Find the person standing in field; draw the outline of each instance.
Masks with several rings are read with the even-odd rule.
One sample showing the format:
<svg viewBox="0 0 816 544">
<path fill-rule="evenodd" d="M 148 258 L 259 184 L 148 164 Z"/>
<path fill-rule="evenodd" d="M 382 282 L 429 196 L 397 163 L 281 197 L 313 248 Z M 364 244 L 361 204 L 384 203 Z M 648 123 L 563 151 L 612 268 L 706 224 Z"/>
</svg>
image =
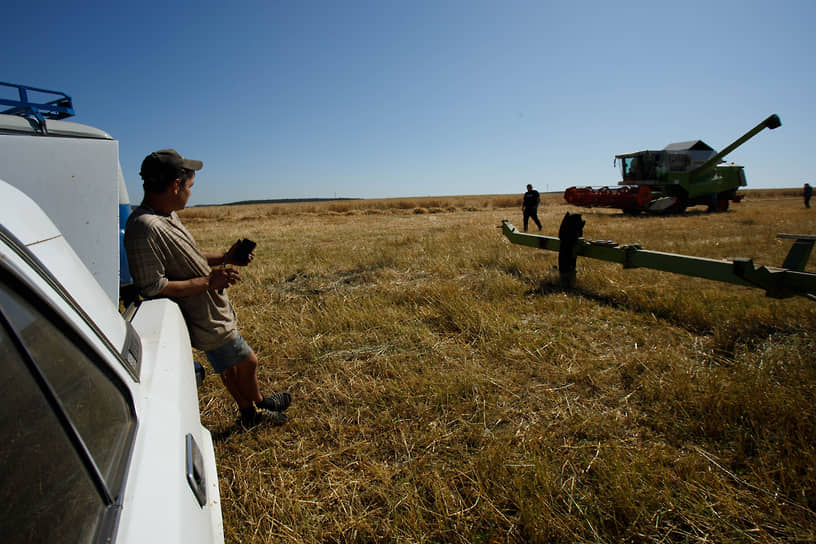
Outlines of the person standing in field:
<svg viewBox="0 0 816 544">
<path fill-rule="evenodd" d="M 538 227 L 538 230 L 541 231 L 542 227 L 536 212 L 540 202 L 540 195 L 538 191 L 533 189 L 532 184 L 527 184 L 527 190 L 523 197 L 522 207 L 523 215 L 523 226 L 525 233 L 528 228 L 528 221 L 531 217 L 533 221 Z"/>
<path fill-rule="evenodd" d="M 810 208 L 810 201 L 813 191 L 812 187 L 809 183 L 805 183 L 804 186 L 804 194 L 803 192 L 804 199 L 804 203 L 806 208 Z"/>
<path fill-rule="evenodd" d="M 234 258 L 238 241 L 225 253 L 205 253 L 200 250 L 193 237 L 182 224 L 176 212 L 185 208 L 194 183 L 195 173 L 203 167 L 203 162 L 184 158 L 172 148 L 150 153 L 142 162 L 140 174 L 143 180 L 144 198 L 140 206 L 135 209 L 127 221 L 124 242 L 131 274 L 141 295 L 146 298 L 166 297 L 178 303 L 186 322 L 193 347 L 205 352 L 207 359 L 239 407 L 241 425 L 251 427 L 265 420 L 280 422 L 286 420 L 282 412 L 290 406 L 291 397 L 287 391 L 263 397 L 257 379 L 258 358 L 238 331 L 236 314 L 225 290 L 240 280 L 239 271 L 228 265 L 247 266 L 252 259 L 252 252 L 243 263 Z"/>
</svg>

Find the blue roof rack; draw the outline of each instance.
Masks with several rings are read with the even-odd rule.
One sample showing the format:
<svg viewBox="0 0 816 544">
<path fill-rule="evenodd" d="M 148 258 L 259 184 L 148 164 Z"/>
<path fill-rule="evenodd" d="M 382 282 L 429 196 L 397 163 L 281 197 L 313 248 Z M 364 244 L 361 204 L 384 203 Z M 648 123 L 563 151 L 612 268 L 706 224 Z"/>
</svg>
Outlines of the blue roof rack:
<svg viewBox="0 0 816 544">
<path fill-rule="evenodd" d="M 64 93 L 57 91 L 46 90 L 23 85 L 0 82 L 0 88 L 5 87 L 16 89 L 18 93 L 19 99 L 15 100 L 0 97 L 0 106 L 11 106 L 5 110 L 0 110 L 0 114 L 15 115 L 25 117 L 35 124 L 38 130 L 46 133 L 45 119 L 59 120 L 75 115 L 71 97 Z M 34 102 L 29 99 L 29 92 L 47 95 L 56 96 L 57 98 L 43 102 Z"/>
</svg>

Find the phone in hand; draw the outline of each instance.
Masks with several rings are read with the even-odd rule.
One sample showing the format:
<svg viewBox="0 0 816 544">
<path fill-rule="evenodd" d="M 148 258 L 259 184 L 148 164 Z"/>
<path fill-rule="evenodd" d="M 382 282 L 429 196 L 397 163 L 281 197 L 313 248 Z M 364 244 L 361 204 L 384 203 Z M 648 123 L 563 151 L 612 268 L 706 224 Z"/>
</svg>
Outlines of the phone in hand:
<svg viewBox="0 0 816 544">
<path fill-rule="evenodd" d="M 255 242 L 249 239 L 240 239 L 236 248 L 232 256 L 233 262 L 244 264 L 248 263 L 250 255 L 256 246 Z"/>
</svg>

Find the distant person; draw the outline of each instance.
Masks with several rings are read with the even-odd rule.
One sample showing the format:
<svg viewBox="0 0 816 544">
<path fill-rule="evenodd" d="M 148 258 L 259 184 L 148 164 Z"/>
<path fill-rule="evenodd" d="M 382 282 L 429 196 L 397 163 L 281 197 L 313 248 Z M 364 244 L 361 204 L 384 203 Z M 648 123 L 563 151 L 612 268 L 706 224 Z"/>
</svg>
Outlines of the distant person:
<svg viewBox="0 0 816 544">
<path fill-rule="evenodd" d="M 541 232 L 542 226 L 537 215 L 537 209 L 540 202 L 540 195 L 538 191 L 533 189 L 532 184 L 527 184 L 527 191 L 523 197 L 522 209 L 523 213 L 523 226 L 525 233 L 528 229 L 528 221 L 531 217 L 533 221 L 538 227 Z"/>
<path fill-rule="evenodd" d="M 804 203 L 806 208 L 810 208 L 810 201 L 813 191 L 812 187 L 809 183 L 805 183 L 804 186 L 804 190 L 803 194 L 804 198 Z"/>
<path fill-rule="evenodd" d="M 205 253 L 199 249 L 193 237 L 182 224 L 176 212 L 185 208 L 194 183 L 195 173 L 203 167 L 203 162 L 184 158 L 173 149 L 165 149 L 150 154 L 142 162 L 140 174 L 143 180 L 144 199 L 128 219 L 124 239 L 131 274 L 141 295 L 147 298 L 166 297 L 178 303 L 186 322 L 193 347 L 203 351 L 214 370 L 238 405 L 241 424 L 249 428 L 263 421 L 280 422 L 286 418 L 281 413 L 289 407 L 291 400 L 289 392 L 279 392 L 267 397 L 261 395 L 257 379 L 258 358 L 238 331 L 236 313 L 225 291 L 240 279 L 239 271 L 226 265 L 247 266 L 252 259 L 253 253 L 242 263 L 234 258 L 237 242 L 225 253 Z"/>
</svg>

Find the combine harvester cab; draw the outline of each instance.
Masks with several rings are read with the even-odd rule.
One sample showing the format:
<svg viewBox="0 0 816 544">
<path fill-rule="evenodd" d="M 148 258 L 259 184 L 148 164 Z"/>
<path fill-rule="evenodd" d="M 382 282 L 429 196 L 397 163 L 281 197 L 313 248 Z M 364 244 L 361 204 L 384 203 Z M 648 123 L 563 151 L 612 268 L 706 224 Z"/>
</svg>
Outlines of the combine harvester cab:
<svg viewBox="0 0 816 544">
<path fill-rule="evenodd" d="M 641 212 L 656 213 L 682 213 L 690 206 L 707 205 L 710 211 L 726 211 L 731 201 L 738 202 L 743 198 L 737 192 L 739 188 L 747 185 L 743 167 L 736 165 L 722 165 L 725 156 L 766 128 L 774 129 L 782 125 L 777 114 L 772 114 L 756 126 L 718 153 L 701 140 L 673 143 L 658 151 L 648 150 L 616 155 L 615 164 L 620 160 L 622 180 L 617 187 L 571 187 L 566 190 L 564 196 L 567 202 L 576 206 L 617 208 L 634 215 Z"/>
</svg>

